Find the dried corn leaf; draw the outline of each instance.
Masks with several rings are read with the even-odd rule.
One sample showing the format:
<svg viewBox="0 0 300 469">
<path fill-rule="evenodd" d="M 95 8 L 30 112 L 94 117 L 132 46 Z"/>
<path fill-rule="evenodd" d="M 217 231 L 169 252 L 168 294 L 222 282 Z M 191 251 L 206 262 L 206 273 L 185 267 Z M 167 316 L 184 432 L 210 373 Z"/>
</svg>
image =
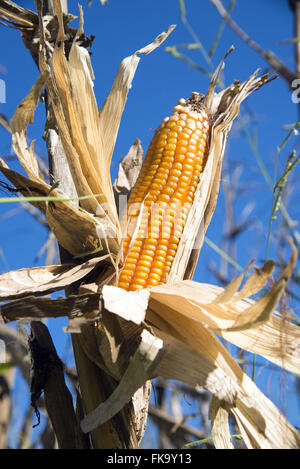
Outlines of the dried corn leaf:
<svg viewBox="0 0 300 469">
<path fill-rule="evenodd" d="M 148 54 L 161 45 L 173 30 L 175 26 L 171 25 L 167 30 L 154 39 L 152 43 L 137 51 L 132 55 L 126 58 L 122 61 L 108 97 L 105 101 L 99 112 L 100 128 L 103 136 L 104 150 L 104 154 L 109 167 L 122 115 L 127 98 L 128 93 L 138 65 L 140 60 L 138 56 L 140 54 Z"/>
<path fill-rule="evenodd" d="M 278 300 L 278 295 L 283 289 L 281 278 L 264 297 L 257 302 L 249 299 L 240 300 L 233 297 L 230 303 L 216 304 L 215 300 L 224 292 L 222 288 L 206 284 L 201 284 L 191 281 L 176 282 L 172 285 L 151 288 L 149 305 L 152 309 L 164 311 L 165 306 L 177 311 L 185 317 L 208 327 L 230 342 L 250 352 L 258 354 L 292 372 L 298 374 L 300 369 L 300 328 L 271 314 L 275 307 Z M 247 327 L 237 326 L 242 316 L 246 322 Z M 250 316 L 253 321 L 249 321 Z"/>
<path fill-rule="evenodd" d="M 145 330 L 141 333 L 141 341 L 136 351 L 131 360 L 129 365 L 116 389 L 109 397 L 109 398 L 86 416 L 81 423 L 81 427 L 84 432 L 89 432 L 96 428 L 110 419 L 130 401 L 132 396 L 140 387 L 144 385 L 160 357 L 163 345 L 162 341 Z"/>
<path fill-rule="evenodd" d="M 44 180 L 38 166 L 38 161 L 33 149 L 33 142 L 28 148 L 27 139 L 27 127 L 29 123 L 32 124 L 35 110 L 41 93 L 49 74 L 46 72 L 40 75 L 36 82 L 27 96 L 18 106 L 11 121 L 12 135 L 12 144 L 20 162 L 28 175 L 33 181 L 43 182 Z"/>
<path fill-rule="evenodd" d="M 37 298 L 33 296 L 26 296 L 25 302 L 23 296 L 15 300 L 0 305 L 0 313 L 5 322 L 21 320 L 27 321 L 36 320 L 44 318 L 54 318 L 68 316 L 73 324 L 77 321 L 77 326 L 79 322 L 86 324 L 91 320 L 95 322 L 95 317 L 99 317 L 100 309 L 100 294 L 97 293 L 78 295 L 71 295 L 67 297 L 59 297 L 54 299 L 50 297 Z M 87 319 L 92 317 L 94 319 Z"/>
<path fill-rule="evenodd" d="M 226 330 L 221 331 L 219 330 L 216 331 L 220 336 L 237 346 L 252 353 L 258 354 L 281 367 L 295 374 L 300 375 L 300 328 L 289 322 L 273 315 L 267 322 L 254 329 L 247 329 L 242 331 L 230 332 Z M 240 305 L 236 304 L 231 308 L 230 313 L 225 315 L 231 323 L 239 314 L 239 309 Z M 247 302 L 246 307 L 253 303 Z M 218 316 L 217 310 L 215 315 Z"/>
<path fill-rule="evenodd" d="M 264 288 L 268 279 L 269 279 L 274 269 L 274 261 L 271 260 L 266 262 L 262 268 L 255 268 L 255 272 L 249 277 L 242 288 L 235 296 L 235 301 L 242 299 L 247 298 L 254 295 Z"/>
<path fill-rule="evenodd" d="M 0 275 L 0 301 L 24 297 L 30 295 L 38 296 L 47 294 L 64 288 L 81 279 L 94 269 L 97 264 L 107 258 L 107 255 L 99 258 L 94 258 L 80 265 L 57 265 L 29 268 L 25 268 L 13 271 Z"/>
<path fill-rule="evenodd" d="M 55 235 L 60 245 L 61 245 L 73 255 L 82 255 L 83 253 L 93 251 L 101 248 L 101 241 L 98 236 L 97 229 L 99 222 L 90 215 L 73 207 L 71 200 L 70 202 L 61 200 L 49 203 L 40 201 L 31 203 L 45 214 L 49 226 Z M 46 197 L 50 195 L 53 197 L 64 198 L 60 191 L 55 189 L 51 190 L 51 187 L 43 181 L 31 180 L 7 167 L 4 161 L 0 159 L 0 170 L 5 176 L 16 188 L 21 193 L 26 197 Z"/>
<path fill-rule="evenodd" d="M 228 413 L 222 406 L 220 401 L 213 395 L 211 402 L 210 407 L 209 417 L 211 421 L 211 431 L 213 438 L 214 444 L 216 449 L 234 449 L 234 445 L 232 444 L 230 430 L 229 426 Z"/>
<path fill-rule="evenodd" d="M 163 340 L 164 350 L 151 375 L 144 374 L 144 379 L 158 375 L 172 379 L 177 379 L 193 386 L 198 385 L 204 386 L 208 390 L 222 403 L 222 419 L 224 425 L 226 421 L 226 414 L 223 410 L 230 412 L 235 416 L 240 430 L 249 448 L 255 447 L 262 448 L 285 448 L 298 447 L 300 443 L 299 437 L 293 428 L 270 401 L 260 392 L 252 381 L 241 370 L 225 348 L 211 332 L 203 325 L 190 318 L 185 317 L 177 311 L 169 306 L 150 300 L 146 318 L 147 322 L 151 325 L 156 336 Z M 102 405 L 101 410 L 105 411 L 105 418 L 110 418 L 112 409 L 116 409 L 113 404 L 127 401 L 130 394 L 142 384 L 137 375 L 130 375 L 130 380 L 127 380 L 128 376 L 121 378 L 122 386 L 115 391 L 114 398 L 108 403 Z M 212 421 L 217 435 L 217 422 Z M 99 407 L 97 414 L 97 423 L 100 411 Z M 216 411 L 214 419 L 219 415 Z"/>
<path fill-rule="evenodd" d="M 149 291 L 145 289 L 133 292 L 128 292 L 117 287 L 105 285 L 102 290 L 102 294 L 105 308 L 109 311 L 129 321 L 131 321 L 139 325 L 143 322 L 145 317 L 148 304 L 149 295 Z M 123 307 L 126 303 L 126 308 Z"/>
<path fill-rule="evenodd" d="M 233 400 L 229 399 L 226 393 L 222 393 L 223 388 L 217 380 L 210 383 L 210 391 L 221 401 L 226 402 L 226 408 L 235 416 L 242 435 L 251 435 L 249 439 L 249 448 L 254 447 L 252 443 L 253 439 L 257 448 L 289 448 L 300 447 L 300 438 L 296 431 L 278 410 L 273 403 L 262 394 L 256 386 L 240 368 L 225 348 L 208 328 L 191 319 L 183 316 L 177 311 L 165 305 L 154 305 L 150 299 L 151 309 L 147 314 L 147 318 L 150 322 L 190 347 L 210 361 L 217 369 L 225 374 L 226 378 L 225 383 L 230 383 L 232 388 L 237 392 Z"/>
<path fill-rule="evenodd" d="M 277 282 L 272 287 L 269 292 L 254 304 L 245 310 L 238 318 L 234 325 L 226 330 L 230 331 L 256 328 L 261 324 L 266 322 L 270 317 L 284 291 L 287 281 L 291 276 L 297 260 L 297 252 L 295 247 L 291 242 L 292 252 L 290 260 Z M 267 274 L 270 268 L 272 269 L 272 263 L 268 263 L 263 268 L 264 276 L 259 280 L 267 279 Z M 242 290 L 240 295 L 243 295 L 249 288 L 249 283 L 245 285 L 244 293 Z M 253 276 L 256 280 L 258 272 Z"/>
<path fill-rule="evenodd" d="M 49 185 L 42 181 L 32 180 L 9 168 L 3 159 L 0 158 L 0 170 L 4 175 L 15 187 L 24 197 L 45 197 L 48 195 L 51 188 Z M 41 212 L 46 213 L 46 203 L 40 201 L 38 202 L 32 202 L 32 206 L 33 205 L 38 208 Z M 54 190 L 51 194 L 56 196 L 59 194 Z"/>
<path fill-rule="evenodd" d="M 123 217 L 123 213 L 127 206 L 127 200 L 131 190 L 136 182 L 142 165 L 143 154 L 143 150 L 139 139 L 136 139 L 134 143 L 130 148 L 128 153 L 123 159 L 119 165 L 119 169 L 117 178 L 114 183 L 113 187 L 117 209 L 118 209 L 119 217 L 121 220 Z"/>
<path fill-rule="evenodd" d="M 210 293 L 208 284 L 207 291 L 208 296 L 205 295 L 205 285 L 202 286 L 201 291 L 197 287 L 198 283 L 190 281 L 175 282 L 171 285 L 154 287 L 150 289 L 150 293 L 151 298 L 178 309 L 178 310 L 189 317 L 199 318 L 198 311 L 206 309 L 210 312 L 219 306 L 223 309 L 228 305 L 227 310 L 247 293 L 255 293 L 258 287 L 262 288 L 265 284 L 273 270 L 273 263 L 269 261 L 265 264 L 261 270 L 256 270 L 239 294 L 237 291 L 241 283 L 243 274 L 250 267 L 251 262 L 247 267 L 243 273 L 231 281 L 228 286 L 219 293 L 213 300 L 209 299 Z M 290 259 L 280 278 L 276 281 L 268 292 L 259 300 L 246 308 L 243 302 L 245 309 L 239 316 L 234 324 L 226 328 L 228 331 L 248 329 L 257 327 L 262 323 L 268 321 L 278 302 L 284 290 L 286 283 L 292 272 L 297 258 L 297 253 L 295 248 L 292 244 L 292 254 Z M 256 288 L 253 283 L 258 280 L 259 276 L 259 282 Z M 213 323 L 211 327 L 218 329 Z M 224 326 L 220 329 L 224 330 Z"/>
<path fill-rule="evenodd" d="M 228 284 L 224 290 L 214 301 L 214 303 L 218 304 L 219 303 L 226 303 L 231 301 L 233 297 L 233 296 L 238 290 L 240 286 L 243 279 L 245 273 L 251 266 L 253 262 L 252 260 L 248 265 L 242 272 L 242 273 L 235 278 Z M 268 277 L 267 277 L 264 284 L 262 285 L 264 286 L 266 282 Z"/>
<path fill-rule="evenodd" d="M 28 29 L 32 29 L 36 26 L 38 21 L 36 13 L 28 9 L 23 8 L 15 3 L 11 1 L 7 0 L 2 0 L 0 7 L 0 17 L 5 21 L 14 25 L 18 25 L 21 28 Z"/>
</svg>

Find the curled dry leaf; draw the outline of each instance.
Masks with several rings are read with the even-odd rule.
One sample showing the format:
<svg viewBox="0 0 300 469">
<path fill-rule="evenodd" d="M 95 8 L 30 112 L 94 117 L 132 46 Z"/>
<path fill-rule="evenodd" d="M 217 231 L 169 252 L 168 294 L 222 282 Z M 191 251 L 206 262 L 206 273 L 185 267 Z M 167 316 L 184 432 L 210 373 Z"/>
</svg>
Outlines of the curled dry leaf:
<svg viewBox="0 0 300 469">
<path fill-rule="evenodd" d="M 39 168 L 36 155 L 34 154 L 33 143 L 28 147 L 27 140 L 27 125 L 33 123 L 34 112 L 37 106 L 41 94 L 49 75 L 47 71 L 41 74 L 25 99 L 20 103 L 15 112 L 11 121 L 12 135 L 12 144 L 20 162 L 30 179 L 40 182 L 44 180 Z"/>
<path fill-rule="evenodd" d="M 124 319 L 131 321 L 139 325 L 144 321 L 148 304 L 149 295 L 149 291 L 145 289 L 134 292 L 127 292 L 119 288 L 112 286 L 104 286 L 102 290 L 102 294 L 105 308 L 109 311 L 113 313 L 118 315 Z M 126 303 L 126 309 L 124 306 Z"/>
<path fill-rule="evenodd" d="M 231 434 L 229 426 L 228 416 L 228 412 L 220 405 L 220 401 L 213 395 L 211 402 L 210 409 L 210 414 L 209 416 L 212 423 L 211 430 L 213 437 L 214 444 L 216 449 L 234 449 L 234 445 L 232 443 Z"/>
<path fill-rule="evenodd" d="M 154 313 L 150 309 L 146 318 L 150 322 L 189 347 L 194 351 L 194 360 L 197 366 L 196 358 L 199 353 L 208 360 L 215 369 L 212 373 L 208 374 L 204 386 L 218 398 L 227 411 L 236 417 L 240 432 L 248 437 L 249 443 L 249 448 L 253 447 L 252 441 L 255 441 L 255 447 L 264 448 L 288 448 L 299 447 L 300 443 L 299 436 L 296 431 L 280 413 L 273 403 L 263 395 L 256 386 L 241 369 L 225 348 L 212 332 L 205 326 L 190 318 L 182 316 L 177 310 L 165 306 Z M 187 374 L 197 377 L 198 367 L 191 371 L 192 363 L 184 363 L 187 372 L 184 378 L 188 382 Z M 169 377 L 173 374 L 172 357 L 169 361 Z M 178 363 L 174 373 L 178 374 Z M 229 390 L 224 393 L 224 387 Z"/>
<path fill-rule="evenodd" d="M 183 281 L 168 285 L 151 288 L 149 305 L 152 310 L 163 316 L 165 311 L 173 310 L 178 312 L 185 317 L 209 327 L 215 332 L 239 347 L 262 356 L 294 373 L 299 374 L 300 366 L 300 355 L 299 351 L 300 339 L 300 328 L 272 314 L 282 293 L 287 280 L 286 272 L 291 270 L 295 260 L 295 251 L 293 246 L 291 258 L 284 272 L 263 297 L 257 301 L 252 300 L 244 295 L 257 293 L 253 281 L 258 278 L 258 285 L 263 288 L 273 269 L 273 263 L 268 261 L 260 270 L 256 269 L 252 277 L 247 280 L 240 292 L 234 292 L 232 285 L 236 282 L 231 282 L 228 287 L 229 295 L 226 289 L 207 284 L 201 284 L 191 281 Z M 225 301 L 221 301 L 222 297 Z"/>
<path fill-rule="evenodd" d="M 218 447 L 228 447 L 229 442 L 225 443 L 220 436 L 224 430 L 223 425 L 228 426 L 228 412 L 232 413 L 236 418 L 239 428 L 248 447 L 267 448 L 281 448 L 298 447 L 300 443 L 298 434 L 276 408 L 273 403 L 264 396 L 250 379 L 242 371 L 223 345 L 209 329 L 207 323 L 211 326 L 213 321 L 205 322 L 199 319 L 195 319 L 196 313 L 192 314 L 191 301 L 180 312 L 178 296 L 170 299 L 170 292 L 167 285 L 150 289 L 150 299 L 146 319 L 147 324 L 151 327 L 154 335 L 162 340 L 163 346 L 160 359 L 148 374 L 147 378 L 162 376 L 166 378 L 179 380 L 193 386 L 200 385 L 212 393 L 215 397 L 220 408 L 216 407 L 211 413 L 215 439 L 221 438 Z M 129 397 L 130 392 L 134 392 L 142 383 L 135 375 L 130 375 L 130 383 L 125 383 L 125 374 L 123 374 L 120 384 L 122 383 L 122 393 L 118 394 L 121 388 L 116 389 L 113 402 L 125 402 Z M 209 289 L 204 285 L 202 290 L 191 282 L 178 282 L 173 288 L 185 289 L 185 295 L 189 297 L 189 289 L 185 288 L 187 283 L 191 285 L 190 293 L 195 298 L 195 289 L 199 288 L 200 297 L 211 296 L 212 301 L 222 289 L 215 289 L 214 294 L 210 295 Z M 163 289 L 166 289 L 168 300 L 164 303 L 152 298 L 153 291 L 160 289 L 156 297 L 163 298 Z M 104 410 L 109 408 L 111 412 L 114 406 L 102 405 Z M 215 325 L 219 316 L 223 316 L 218 311 L 215 315 Z M 243 334 L 243 330 L 234 334 Z M 104 413 L 110 417 L 111 413 Z M 212 303 L 215 308 L 219 306 Z M 182 302 L 182 294 L 179 301 Z M 226 308 L 230 308 L 226 302 Z"/>
<path fill-rule="evenodd" d="M 126 403 L 130 401 L 131 397 L 147 380 L 160 356 L 163 344 L 161 340 L 151 334 L 145 329 L 141 335 L 141 341 L 135 353 L 131 359 L 130 363 L 121 380 L 118 386 L 109 398 L 86 416 L 81 423 L 81 427 L 84 432 L 89 432 L 105 422 L 115 415 Z"/>
<path fill-rule="evenodd" d="M 118 175 L 113 187 L 117 209 L 119 214 L 119 218 L 122 219 L 124 210 L 126 209 L 128 197 L 132 188 L 136 182 L 141 168 L 143 156 L 143 150 L 139 139 L 136 139 L 134 143 L 131 147 L 128 153 L 121 162 L 119 166 L 119 170 Z"/>
<path fill-rule="evenodd" d="M 83 278 L 97 266 L 102 261 L 108 257 L 106 256 L 99 258 L 94 258 L 80 265 L 56 265 L 31 268 L 25 268 L 0 275 L 0 301 L 15 299 L 31 295 L 38 296 L 43 295 L 60 290 Z"/>
<path fill-rule="evenodd" d="M 211 330 L 229 338 L 235 344 L 235 337 L 239 337 L 240 346 L 247 349 L 246 338 L 252 337 L 252 353 L 262 353 L 261 341 L 269 351 L 264 356 L 292 371 L 299 370 L 299 356 L 287 348 L 279 352 L 280 338 L 284 326 L 282 319 L 270 315 L 274 307 L 261 317 L 271 296 L 277 297 L 278 286 L 282 287 L 283 276 L 287 280 L 286 272 L 291 272 L 294 260 L 294 250 L 289 264 L 280 278 L 263 298 L 269 299 L 264 304 L 256 303 L 248 298 L 241 299 L 246 292 L 255 292 L 254 280 L 250 277 L 239 293 L 233 286 L 241 283 L 241 279 L 230 284 L 227 292 L 221 288 L 189 281 L 178 281 L 171 285 L 163 285 L 149 289 L 150 295 L 145 321 L 151 328 L 154 335 L 162 340 L 162 348 L 160 358 L 147 374 L 147 379 L 158 376 L 179 380 L 193 386 L 202 386 L 215 396 L 211 414 L 213 434 L 217 447 L 228 448 L 232 446 L 228 432 L 228 412 L 234 415 L 244 440 L 249 448 L 281 448 L 298 447 L 300 443 L 298 434 L 271 402 L 263 395 L 252 381 L 246 376 Z M 119 295 L 114 295 L 115 287 L 105 287 L 103 295 L 107 309 L 124 318 L 130 318 L 125 312 L 129 296 L 138 292 L 120 291 Z M 123 373 L 120 378 L 120 387 L 116 389 L 112 402 L 127 402 L 134 391 L 141 385 L 140 374 L 130 374 L 130 383 L 125 384 L 128 376 Z M 256 328 L 245 329 L 241 327 L 232 332 L 228 324 L 235 324 L 238 318 L 253 305 L 259 304 L 256 318 L 252 318 Z M 103 421 L 104 415 L 111 417 L 113 408 L 117 410 L 119 406 L 108 405 L 108 400 L 91 419 L 91 426 Z M 254 279 L 258 276 L 260 285 L 264 286 L 273 269 L 273 264 L 269 262 L 261 270 L 256 269 L 253 275 Z M 298 338 L 299 343 L 300 328 L 290 324 L 286 329 L 286 339 L 291 344 Z M 135 321 L 143 325 L 143 314 L 138 320 L 138 313 Z M 128 309 L 134 314 L 135 306 L 131 304 Z M 244 319 L 249 322 L 248 314 Z M 262 333 L 263 341 L 259 340 Z M 222 297 L 226 302 L 221 302 Z"/>
<path fill-rule="evenodd" d="M 59 297 L 54 299 L 50 297 L 38 298 L 31 296 L 26 296 L 26 301 L 24 301 L 24 296 L 13 301 L 0 305 L 0 312 L 3 319 L 6 322 L 21 320 L 28 321 L 44 318 L 68 316 L 73 328 L 76 325 L 78 333 L 79 325 L 88 324 L 91 320 L 95 321 L 95 318 L 99 316 L 101 312 L 100 299 L 99 293 L 89 293 L 80 295 L 71 295 L 67 297 Z"/>
</svg>

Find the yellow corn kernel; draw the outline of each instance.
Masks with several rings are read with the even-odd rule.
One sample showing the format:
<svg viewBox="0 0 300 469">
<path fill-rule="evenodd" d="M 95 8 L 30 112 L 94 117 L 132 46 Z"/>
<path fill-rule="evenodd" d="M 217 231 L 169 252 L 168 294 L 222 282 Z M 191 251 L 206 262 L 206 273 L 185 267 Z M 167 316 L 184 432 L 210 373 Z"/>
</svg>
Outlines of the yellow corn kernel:
<svg viewBox="0 0 300 469">
<path fill-rule="evenodd" d="M 191 98 L 187 100 L 181 99 L 174 108 L 172 117 L 164 119 L 156 131 L 147 151 L 140 174 L 132 191 L 128 204 L 128 212 L 130 219 L 123 245 L 124 265 L 119 277 L 118 286 L 127 290 L 135 290 L 161 284 L 166 281 L 172 265 L 184 227 L 185 222 L 202 172 L 205 166 L 208 149 L 209 127 L 209 119 L 199 94 L 193 93 Z M 135 238 L 129 253 L 128 250 L 134 234 Z M 139 214 L 143 204 L 143 215 L 139 221 Z"/>
</svg>

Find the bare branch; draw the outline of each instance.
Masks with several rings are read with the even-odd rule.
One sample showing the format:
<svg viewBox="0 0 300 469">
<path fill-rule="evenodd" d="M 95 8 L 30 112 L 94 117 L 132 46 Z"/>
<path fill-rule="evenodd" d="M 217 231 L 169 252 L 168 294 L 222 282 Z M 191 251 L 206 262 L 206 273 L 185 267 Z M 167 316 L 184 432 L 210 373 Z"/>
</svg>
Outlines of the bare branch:
<svg viewBox="0 0 300 469">
<path fill-rule="evenodd" d="M 245 42 L 268 62 L 269 65 L 288 82 L 290 88 L 293 80 L 298 77 L 298 74 L 290 70 L 284 63 L 280 61 L 272 51 L 268 51 L 264 50 L 261 46 L 247 35 L 230 16 L 222 4 L 221 0 L 209 0 L 216 8 L 221 17 L 225 20 L 234 32 Z"/>
<path fill-rule="evenodd" d="M 174 444 L 175 447 L 181 447 L 185 444 L 191 442 L 191 438 L 195 438 L 199 440 L 205 439 L 211 436 L 185 423 L 178 424 L 178 423 L 174 418 L 164 411 L 155 407 L 151 405 L 149 407 L 149 414 L 151 418 L 159 427 L 164 429 L 167 434 L 169 438 Z M 215 448 L 211 443 L 209 448 Z"/>
</svg>

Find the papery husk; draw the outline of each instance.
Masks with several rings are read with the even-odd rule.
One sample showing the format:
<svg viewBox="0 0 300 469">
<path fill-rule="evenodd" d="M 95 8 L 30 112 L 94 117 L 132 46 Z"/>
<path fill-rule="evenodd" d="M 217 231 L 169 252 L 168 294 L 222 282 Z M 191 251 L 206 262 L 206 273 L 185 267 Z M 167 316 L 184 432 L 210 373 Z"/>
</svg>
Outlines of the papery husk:
<svg viewBox="0 0 300 469">
<path fill-rule="evenodd" d="M 170 285 L 151 288 L 149 303 L 150 307 L 156 311 L 172 308 L 184 316 L 208 327 L 215 332 L 232 343 L 250 352 L 261 355 L 270 361 L 296 374 L 300 374 L 300 328 L 292 323 L 273 314 L 288 278 L 285 273 L 293 267 L 295 260 L 295 252 L 293 247 L 292 256 L 286 268 L 280 277 L 265 294 L 262 298 L 257 301 L 249 298 L 247 294 L 253 294 L 257 292 L 251 279 L 259 277 L 266 283 L 267 279 L 266 272 L 272 271 L 272 265 L 269 261 L 261 270 L 262 276 L 256 270 L 240 291 L 232 291 L 232 281 L 229 285 L 226 289 L 208 284 L 202 284 L 192 281 L 180 281 Z M 230 292 L 231 298 L 227 293 L 227 288 Z M 261 287 L 265 285 L 257 283 Z"/>
<path fill-rule="evenodd" d="M 32 29 L 36 26 L 37 22 L 37 15 L 29 9 L 23 8 L 15 3 L 7 0 L 2 0 L 0 8 L 0 16 L 3 20 L 16 26 L 19 25 L 20 29 L 24 28 L 25 29 Z"/>
<path fill-rule="evenodd" d="M 209 417 L 211 421 L 211 430 L 215 447 L 217 449 L 234 449 L 234 445 L 233 445 L 229 426 L 228 411 L 220 405 L 220 401 L 213 395 L 210 406 Z"/>
<path fill-rule="evenodd" d="M 98 258 L 94 258 L 80 265 L 55 265 L 29 268 L 25 268 L 13 271 L 0 275 L 0 301 L 16 299 L 25 297 L 29 295 L 39 296 L 51 293 L 62 289 L 76 282 L 84 277 L 88 274 L 101 262 L 108 259 L 108 255 Z"/>
<path fill-rule="evenodd" d="M 11 120 L 12 138 L 12 145 L 17 155 L 19 160 L 30 179 L 40 182 L 44 181 L 44 178 L 39 168 L 37 158 L 34 152 L 33 143 L 28 147 L 27 140 L 27 125 L 33 123 L 34 112 L 37 106 L 41 94 L 48 77 L 48 72 L 46 71 L 41 74 L 25 99 L 18 106 Z"/>
<path fill-rule="evenodd" d="M 255 442 L 255 446 L 248 443 L 248 447 L 267 448 L 289 448 L 300 447 L 300 438 L 296 431 L 288 422 L 271 401 L 264 396 L 250 379 L 239 367 L 222 344 L 217 339 L 213 333 L 209 331 L 207 327 L 183 316 L 175 310 L 167 307 L 158 307 L 156 314 L 148 316 L 152 323 L 162 325 L 157 316 L 162 316 L 167 325 L 165 332 L 171 328 L 173 336 L 190 347 L 201 355 L 207 358 L 216 369 L 216 373 L 208 374 L 204 387 L 210 391 L 221 403 L 227 412 L 231 412 L 237 419 L 239 429 L 243 436 L 249 435 Z M 186 374 L 190 375 L 193 364 L 186 362 Z M 169 365 L 169 377 L 172 377 L 172 360 L 170 356 Z M 173 371 L 178 374 L 178 369 Z M 185 382 L 190 379 L 185 378 Z"/>
<path fill-rule="evenodd" d="M 229 87 L 219 93 L 213 93 L 220 74 L 225 65 L 222 61 L 213 76 L 204 103 L 207 108 L 211 124 L 209 148 L 205 167 L 194 195 L 194 199 L 186 221 L 167 281 L 169 283 L 186 278 L 192 278 L 197 262 L 204 239 L 205 234 L 215 209 L 219 190 L 222 163 L 228 134 L 231 128 L 233 120 L 237 117 L 241 103 L 253 92 L 275 77 L 268 74 L 257 77 L 259 69 L 243 83 L 236 81 Z M 233 49 L 232 47 L 226 55 Z"/>
</svg>

